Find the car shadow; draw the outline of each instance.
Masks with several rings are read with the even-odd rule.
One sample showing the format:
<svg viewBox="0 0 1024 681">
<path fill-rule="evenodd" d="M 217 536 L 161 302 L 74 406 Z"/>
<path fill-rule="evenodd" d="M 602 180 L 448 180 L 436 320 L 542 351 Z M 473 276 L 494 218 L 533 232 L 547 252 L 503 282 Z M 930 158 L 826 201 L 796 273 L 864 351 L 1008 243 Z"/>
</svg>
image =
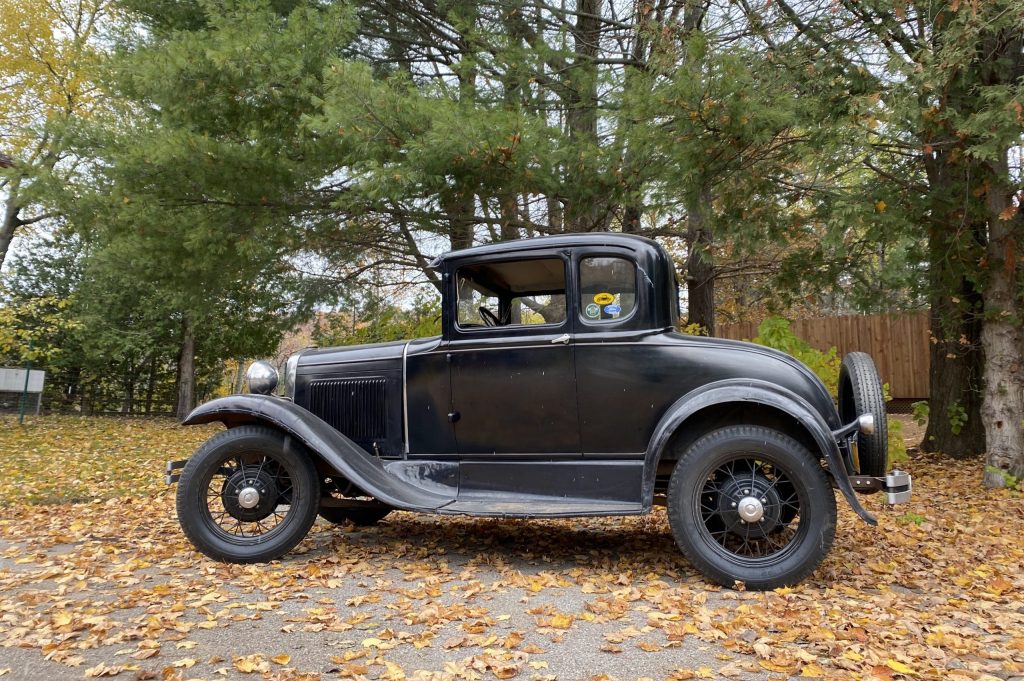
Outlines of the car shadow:
<svg viewBox="0 0 1024 681">
<path fill-rule="evenodd" d="M 667 573 L 681 579 L 695 574 L 675 544 L 663 513 L 646 516 L 600 518 L 535 519 L 504 519 L 461 516 L 442 516 L 401 512 L 394 512 L 376 526 L 366 528 L 322 527 L 316 537 L 328 540 L 305 555 L 310 558 L 350 549 L 397 557 L 441 557 L 460 566 L 468 563 L 504 564 L 522 571 L 563 570 L 579 567 Z"/>
</svg>

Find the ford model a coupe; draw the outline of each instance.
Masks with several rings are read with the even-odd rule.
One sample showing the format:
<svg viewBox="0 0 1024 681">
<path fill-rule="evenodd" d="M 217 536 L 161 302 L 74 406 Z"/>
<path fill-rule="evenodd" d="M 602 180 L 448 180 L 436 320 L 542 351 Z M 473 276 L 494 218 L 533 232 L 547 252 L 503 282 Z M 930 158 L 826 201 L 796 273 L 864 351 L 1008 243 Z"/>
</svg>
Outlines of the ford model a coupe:
<svg viewBox="0 0 1024 681">
<path fill-rule="evenodd" d="M 222 422 L 228 429 L 212 437 L 187 460 L 168 463 L 168 482 L 178 482 L 177 513 L 185 535 L 207 556 L 233 562 L 260 562 L 280 557 L 301 541 L 318 514 L 329 521 L 371 525 L 392 510 L 508 517 L 554 517 L 643 514 L 664 503 L 675 541 L 694 566 L 716 583 L 764 589 L 795 583 L 813 571 L 832 545 L 837 515 L 835 487 L 862 520 L 875 523 L 854 492 L 883 492 L 890 504 L 910 499 L 911 477 L 897 470 L 886 475 L 887 437 L 882 387 L 870 356 L 853 352 L 843 359 L 838 406 L 811 370 L 787 355 L 753 344 L 678 334 L 677 290 L 670 256 L 652 240 L 617 234 L 580 234 L 493 244 L 449 253 L 434 261 L 443 293 L 442 335 L 413 341 L 302 351 L 286 360 L 282 395 L 274 396 L 279 374 L 269 363 L 257 362 L 248 371 L 250 394 L 217 399 L 197 408 L 184 423 Z"/>
</svg>

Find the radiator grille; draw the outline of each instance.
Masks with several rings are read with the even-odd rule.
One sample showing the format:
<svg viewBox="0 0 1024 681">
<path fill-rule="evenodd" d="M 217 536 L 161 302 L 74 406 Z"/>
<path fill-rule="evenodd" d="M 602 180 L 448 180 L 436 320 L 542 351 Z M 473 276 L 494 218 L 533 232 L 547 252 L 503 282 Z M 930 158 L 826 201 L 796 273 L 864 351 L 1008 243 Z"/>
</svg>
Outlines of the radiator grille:
<svg viewBox="0 0 1024 681">
<path fill-rule="evenodd" d="M 359 379 L 328 379 L 311 381 L 308 388 L 308 409 L 333 427 L 353 440 L 373 441 L 386 439 L 387 427 L 385 390 L 386 378 L 375 377 Z"/>
</svg>

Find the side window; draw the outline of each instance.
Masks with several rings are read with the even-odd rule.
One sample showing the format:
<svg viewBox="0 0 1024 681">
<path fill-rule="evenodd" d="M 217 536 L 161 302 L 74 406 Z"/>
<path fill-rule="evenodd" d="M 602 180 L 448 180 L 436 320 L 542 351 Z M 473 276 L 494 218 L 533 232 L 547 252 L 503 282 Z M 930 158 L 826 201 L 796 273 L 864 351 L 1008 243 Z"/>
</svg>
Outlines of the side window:
<svg viewBox="0 0 1024 681">
<path fill-rule="evenodd" d="M 526 260 L 484 263 L 460 267 L 456 273 L 457 295 L 457 326 L 463 330 L 481 327 L 558 325 L 566 320 L 566 285 L 564 260 L 556 258 L 540 258 Z"/>
<path fill-rule="evenodd" d="M 481 326 L 484 322 L 480 315 L 480 308 L 496 310 L 498 306 L 498 299 L 493 293 L 485 289 L 481 289 L 474 286 L 472 281 L 459 279 L 458 322 L 460 326 Z"/>
<path fill-rule="evenodd" d="M 627 318 L 636 306 L 636 269 L 634 263 L 625 258 L 608 256 L 582 258 L 580 262 L 580 312 L 586 322 L 593 323 L 604 322 Z"/>
</svg>

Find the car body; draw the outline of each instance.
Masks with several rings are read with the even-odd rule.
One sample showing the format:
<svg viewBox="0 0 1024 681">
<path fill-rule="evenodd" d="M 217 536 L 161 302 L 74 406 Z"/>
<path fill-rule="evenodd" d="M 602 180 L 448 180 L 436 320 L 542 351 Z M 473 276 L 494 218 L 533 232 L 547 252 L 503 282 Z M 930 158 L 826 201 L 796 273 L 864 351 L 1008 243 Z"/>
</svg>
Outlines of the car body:
<svg viewBox="0 0 1024 681">
<path fill-rule="evenodd" d="M 197 408 L 184 423 L 223 422 L 230 429 L 259 426 L 292 448 L 297 440 L 321 487 L 316 509 L 330 519 L 366 520 L 394 509 L 430 513 L 514 517 L 554 517 L 645 514 L 660 502 L 668 505 L 673 532 L 687 556 L 710 578 L 728 584 L 738 580 L 763 588 L 794 582 L 809 573 L 825 553 L 806 548 L 830 544 L 835 523 L 834 486 L 863 520 L 873 523 L 854 491 L 885 491 L 891 503 L 909 499 L 910 477 L 898 471 L 885 476 L 884 406 L 874 365 L 860 352 L 844 365 L 845 404 L 837 405 L 816 374 L 792 357 L 757 344 L 680 334 L 673 260 L 658 243 L 638 236 L 594 233 L 543 237 L 449 252 L 432 263 L 442 290 L 441 336 L 373 345 L 305 350 L 287 359 L 283 396 L 251 394 L 220 398 Z M 263 471 L 263 487 L 251 482 L 255 464 L 239 459 L 230 481 L 204 488 L 222 496 L 229 519 L 243 490 L 255 498 L 275 486 Z M 265 560 L 292 548 L 294 536 L 268 554 L 265 540 L 253 541 L 254 550 L 204 550 L 215 534 L 186 529 L 187 535 L 209 555 L 229 560 Z M 770 551 L 767 556 L 740 556 L 713 537 L 769 543 L 806 519 L 811 526 L 791 536 L 801 548 Z M 179 516 L 196 512 L 197 495 L 179 489 Z M 872 471 L 858 470 L 856 442 L 868 456 Z M 169 482 L 185 467 L 185 462 L 170 463 Z M 703 542 L 695 541 L 690 524 L 703 528 Z M 722 462 L 695 474 L 709 457 Z M 290 510 L 296 500 L 285 495 L 278 500 Z M 269 467 L 285 465 L 270 456 Z"/>
</svg>

